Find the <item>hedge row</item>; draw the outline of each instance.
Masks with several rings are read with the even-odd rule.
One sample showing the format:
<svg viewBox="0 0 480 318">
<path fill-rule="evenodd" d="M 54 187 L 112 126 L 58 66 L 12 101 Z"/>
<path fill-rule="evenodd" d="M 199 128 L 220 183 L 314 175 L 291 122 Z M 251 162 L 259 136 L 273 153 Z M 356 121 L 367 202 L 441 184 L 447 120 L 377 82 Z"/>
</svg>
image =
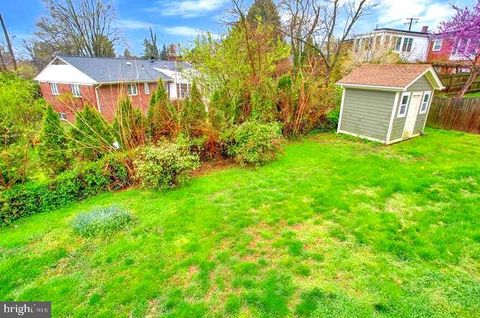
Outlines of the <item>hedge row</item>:
<svg viewBox="0 0 480 318">
<path fill-rule="evenodd" d="M 105 191 L 115 190 L 125 188 L 132 184 L 133 178 L 130 172 L 131 162 L 125 157 L 117 156 L 108 157 L 96 162 L 88 163 L 81 167 L 63 173 L 51 181 L 46 183 L 31 182 L 15 186 L 0 193 L 0 226 L 8 224 L 14 220 L 22 217 L 42 212 L 50 211 L 63 206 L 69 203 L 84 199 Z"/>
</svg>

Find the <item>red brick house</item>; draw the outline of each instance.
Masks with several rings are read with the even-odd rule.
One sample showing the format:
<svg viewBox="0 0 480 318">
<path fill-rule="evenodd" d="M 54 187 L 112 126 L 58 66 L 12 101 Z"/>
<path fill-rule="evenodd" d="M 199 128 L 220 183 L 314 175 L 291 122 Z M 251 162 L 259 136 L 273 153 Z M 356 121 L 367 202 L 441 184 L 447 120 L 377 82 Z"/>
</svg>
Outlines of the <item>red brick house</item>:
<svg viewBox="0 0 480 318">
<path fill-rule="evenodd" d="M 463 49 L 464 51 L 469 43 L 458 43 L 454 40 L 446 39 L 441 39 L 433 35 L 430 40 L 428 49 L 427 62 L 432 63 L 439 73 L 450 73 L 450 74 L 462 72 L 469 72 L 469 68 L 470 62 L 466 60 L 462 50 Z"/>
<path fill-rule="evenodd" d="M 128 95 L 134 105 L 146 113 L 152 92 L 157 88 L 158 83 L 162 83 L 166 88 L 170 99 L 181 99 L 188 96 L 193 69 L 188 63 L 168 61 L 110 58 L 98 58 L 63 56 L 56 56 L 34 79 L 39 82 L 41 90 L 43 96 L 59 114 L 62 120 L 73 120 L 75 112 L 86 104 L 92 104 L 108 120 L 113 120 L 119 98 Z"/>
</svg>

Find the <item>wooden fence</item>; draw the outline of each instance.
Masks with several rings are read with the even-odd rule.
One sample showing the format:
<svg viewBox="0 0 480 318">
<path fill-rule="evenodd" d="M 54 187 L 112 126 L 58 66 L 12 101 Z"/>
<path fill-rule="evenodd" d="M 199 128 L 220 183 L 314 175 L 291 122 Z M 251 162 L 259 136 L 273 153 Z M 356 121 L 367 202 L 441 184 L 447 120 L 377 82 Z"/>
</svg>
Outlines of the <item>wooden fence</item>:
<svg viewBox="0 0 480 318">
<path fill-rule="evenodd" d="M 480 98 L 467 98 L 459 99 L 438 97 L 434 97 L 432 102 L 427 121 L 427 124 L 432 127 L 456 130 L 480 134 Z"/>
<path fill-rule="evenodd" d="M 446 88 L 445 88 L 444 92 L 451 93 L 457 92 L 461 90 L 466 82 L 470 74 L 466 73 L 458 73 L 456 74 L 443 74 L 439 75 L 439 77 Z M 480 76 L 476 78 L 476 79 L 469 88 L 467 92 L 475 92 L 480 91 Z"/>
</svg>

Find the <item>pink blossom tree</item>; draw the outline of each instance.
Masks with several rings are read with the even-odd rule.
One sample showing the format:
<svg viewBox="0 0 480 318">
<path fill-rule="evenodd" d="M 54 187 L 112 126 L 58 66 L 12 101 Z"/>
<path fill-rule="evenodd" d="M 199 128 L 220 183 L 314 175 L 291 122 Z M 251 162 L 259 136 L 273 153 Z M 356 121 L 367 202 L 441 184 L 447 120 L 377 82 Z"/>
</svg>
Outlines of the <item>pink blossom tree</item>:
<svg viewBox="0 0 480 318">
<path fill-rule="evenodd" d="M 439 27 L 439 38 L 449 41 L 453 44 L 454 54 L 469 62 L 470 66 L 470 75 L 464 86 L 457 95 L 458 98 L 462 98 L 471 85 L 480 74 L 480 0 L 477 3 L 473 8 L 461 8 L 454 6 L 452 7 L 456 12 L 454 16 L 449 20 L 441 23 Z"/>
</svg>

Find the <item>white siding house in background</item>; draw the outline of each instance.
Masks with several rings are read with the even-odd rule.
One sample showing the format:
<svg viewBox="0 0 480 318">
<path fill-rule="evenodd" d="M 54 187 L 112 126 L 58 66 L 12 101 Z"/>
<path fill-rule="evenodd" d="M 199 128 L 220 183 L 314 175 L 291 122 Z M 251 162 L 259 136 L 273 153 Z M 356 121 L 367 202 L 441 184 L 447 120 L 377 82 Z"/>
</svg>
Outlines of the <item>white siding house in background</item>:
<svg viewBox="0 0 480 318">
<path fill-rule="evenodd" d="M 399 54 L 401 58 L 408 62 L 425 62 L 427 59 L 429 40 L 428 27 L 423 27 L 421 32 L 402 30 L 387 28 L 378 28 L 367 34 L 364 34 L 353 37 L 353 54 L 357 56 L 360 60 L 370 61 L 374 55 L 383 50 L 391 50 Z"/>
</svg>

